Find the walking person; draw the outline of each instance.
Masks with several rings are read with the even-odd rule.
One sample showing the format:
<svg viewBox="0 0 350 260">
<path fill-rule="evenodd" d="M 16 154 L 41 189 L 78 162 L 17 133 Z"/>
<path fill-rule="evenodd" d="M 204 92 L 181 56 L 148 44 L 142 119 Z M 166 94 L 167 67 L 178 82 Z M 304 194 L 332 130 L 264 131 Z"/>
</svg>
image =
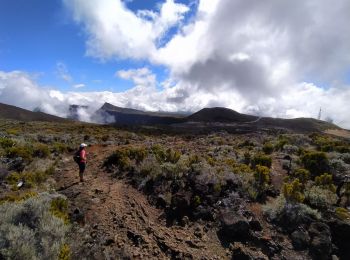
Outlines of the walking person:
<svg viewBox="0 0 350 260">
<path fill-rule="evenodd" d="M 76 153 L 75 152 L 74 159 L 77 163 L 79 167 L 79 172 L 80 182 L 84 182 L 84 173 L 86 166 L 87 159 L 86 154 L 86 149 L 87 145 L 84 143 L 82 143 L 79 148 L 79 149 Z"/>
</svg>

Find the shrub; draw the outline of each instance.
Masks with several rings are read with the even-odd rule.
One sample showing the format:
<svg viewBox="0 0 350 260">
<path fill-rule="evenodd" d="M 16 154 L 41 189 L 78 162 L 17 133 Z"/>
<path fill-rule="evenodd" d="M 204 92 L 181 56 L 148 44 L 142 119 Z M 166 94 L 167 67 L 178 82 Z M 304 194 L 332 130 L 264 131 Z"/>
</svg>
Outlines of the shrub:
<svg viewBox="0 0 350 260">
<path fill-rule="evenodd" d="M 70 247 L 66 244 L 64 244 L 61 248 L 58 256 L 58 260 L 70 260 L 71 258 L 71 254 Z"/>
<path fill-rule="evenodd" d="M 18 135 L 19 134 L 19 130 L 18 129 L 14 129 L 12 128 L 10 129 L 6 129 L 6 133 L 10 135 Z"/>
<path fill-rule="evenodd" d="M 68 210 L 68 202 L 65 198 L 59 197 L 51 200 L 50 209 L 51 214 L 63 220 L 65 224 L 67 224 L 69 223 Z"/>
<path fill-rule="evenodd" d="M 68 145 L 60 142 L 55 142 L 52 146 L 52 152 L 54 152 L 60 154 L 67 152 L 69 149 Z"/>
<path fill-rule="evenodd" d="M 25 185 L 31 187 L 38 185 L 46 181 L 48 177 L 48 176 L 53 174 L 55 170 L 54 166 L 50 166 L 49 168 L 44 171 L 27 172 L 19 173 L 14 172 L 8 175 L 6 179 L 7 183 L 11 185 L 16 185 L 20 180 L 24 181 Z"/>
<path fill-rule="evenodd" d="M 54 216 L 49 212 L 50 202 L 53 198 L 57 198 L 59 196 L 45 193 L 37 197 L 33 197 L 19 203 L 5 203 L 0 206 L 0 213 L 1 217 L 0 226 L 0 255 L 6 259 L 57 259 L 61 248 L 65 241 L 65 236 L 68 230 L 68 228 L 61 219 Z"/>
<path fill-rule="evenodd" d="M 263 188 L 264 187 L 268 185 L 270 181 L 270 172 L 269 168 L 265 166 L 257 165 L 256 170 L 255 168 L 254 176 L 255 180 L 259 187 Z"/>
<path fill-rule="evenodd" d="M 350 153 L 345 153 L 341 155 L 341 158 L 346 164 L 350 164 Z"/>
<path fill-rule="evenodd" d="M 313 152 L 309 151 L 311 152 L 306 152 L 301 158 L 304 168 L 310 171 L 312 177 L 315 177 L 320 175 L 326 172 L 329 172 L 329 162 L 327 157 L 325 153 L 323 152 Z"/>
<path fill-rule="evenodd" d="M 130 148 L 128 154 L 130 159 L 134 159 L 136 162 L 138 164 L 143 161 L 146 157 L 148 153 L 146 149 L 143 147 L 141 148 Z"/>
<path fill-rule="evenodd" d="M 143 160 L 139 167 L 139 170 L 142 176 L 148 176 L 154 179 L 155 178 L 160 175 L 161 175 L 162 171 L 161 167 L 157 160 L 153 157 L 148 157 L 144 160 Z"/>
<path fill-rule="evenodd" d="M 0 137 L 0 148 L 1 146 L 4 150 L 5 149 L 15 146 L 16 142 L 9 138 L 4 137 Z"/>
<path fill-rule="evenodd" d="M 308 170 L 301 168 L 295 171 L 293 175 L 294 175 L 294 177 L 299 179 L 302 183 L 306 183 L 309 179 L 310 181 L 310 172 Z"/>
<path fill-rule="evenodd" d="M 0 198 L 0 205 L 6 202 L 17 202 L 25 200 L 38 195 L 36 192 L 29 191 L 29 192 L 22 193 L 18 195 L 17 194 L 11 195 L 7 195 L 4 197 Z"/>
<path fill-rule="evenodd" d="M 327 189 L 323 189 L 322 187 L 317 186 L 313 186 L 310 188 L 305 190 L 305 198 L 308 203 L 312 206 L 317 208 L 326 209 L 333 205 L 337 202 L 337 197 L 335 193 Z"/>
<path fill-rule="evenodd" d="M 255 167 L 258 165 L 265 166 L 269 168 L 271 167 L 272 162 L 272 158 L 270 156 L 262 154 L 256 154 L 251 161 L 252 166 Z"/>
<path fill-rule="evenodd" d="M 201 198 L 197 195 L 196 194 L 193 198 L 193 205 L 196 207 L 200 205 L 201 203 Z"/>
<path fill-rule="evenodd" d="M 270 154 L 274 151 L 274 147 L 272 143 L 266 143 L 264 144 L 262 149 L 265 154 Z"/>
<path fill-rule="evenodd" d="M 350 214 L 348 210 L 344 208 L 338 207 L 335 209 L 335 213 L 338 218 L 342 220 L 350 220 Z"/>
<path fill-rule="evenodd" d="M 333 185 L 332 175 L 325 173 L 324 174 L 316 177 L 315 180 L 315 184 L 318 186 L 320 186 L 325 189 L 329 189 L 330 191 L 335 192 L 336 188 L 334 184 Z"/>
<path fill-rule="evenodd" d="M 279 151 L 283 149 L 283 148 L 287 143 L 288 145 L 290 141 L 288 137 L 281 135 L 278 138 L 278 140 L 276 144 L 275 145 L 275 150 L 279 150 Z"/>
<path fill-rule="evenodd" d="M 312 222 L 312 221 L 319 220 L 321 216 L 317 210 L 312 209 L 306 205 L 301 203 L 291 203 L 287 201 L 283 195 L 280 195 L 276 200 L 271 203 L 267 204 L 263 207 L 263 211 L 270 221 L 278 224 L 291 231 L 296 229 L 299 225 Z"/>
<path fill-rule="evenodd" d="M 178 151 L 168 148 L 166 151 L 162 146 L 158 145 L 154 145 L 151 149 L 156 158 L 159 162 L 166 162 L 175 163 L 180 159 L 181 155 L 182 154 Z"/>
<path fill-rule="evenodd" d="M 6 156 L 10 157 L 11 158 L 15 158 L 20 157 L 24 159 L 24 160 L 28 162 L 32 161 L 33 150 L 32 149 L 30 146 L 16 146 L 6 149 Z"/>
<path fill-rule="evenodd" d="M 34 157 L 45 158 L 49 156 L 50 155 L 50 151 L 48 146 L 44 144 L 40 143 L 38 143 L 34 145 L 33 150 L 33 155 Z"/>
<path fill-rule="evenodd" d="M 130 169 L 131 164 L 130 160 L 128 156 L 129 154 L 129 150 L 125 148 L 119 148 L 109 156 L 106 159 L 103 164 L 103 167 L 109 168 L 109 169 L 114 166 L 118 168 L 121 171 L 125 171 L 129 169 Z"/>
<path fill-rule="evenodd" d="M 237 174 L 244 173 L 251 173 L 253 170 L 248 166 L 250 165 L 244 164 L 239 164 L 237 165 L 233 168 L 233 172 Z"/>
<path fill-rule="evenodd" d="M 299 147 L 298 147 L 294 145 L 289 145 L 287 144 L 283 146 L 283 151 L 287 153 L 288 154 L 297 154 L 299 150 Z"/>
<path fill-rule="evenodd" d="M 303 185 L 304 184 L 300 183 L 300 180 L 296 178 L 290 183 L 284 183 L 282 187 L 283 194 L 287 202 L 296 203 L 300 203 L 304 201 L 303 189 Z"/>
</svg>

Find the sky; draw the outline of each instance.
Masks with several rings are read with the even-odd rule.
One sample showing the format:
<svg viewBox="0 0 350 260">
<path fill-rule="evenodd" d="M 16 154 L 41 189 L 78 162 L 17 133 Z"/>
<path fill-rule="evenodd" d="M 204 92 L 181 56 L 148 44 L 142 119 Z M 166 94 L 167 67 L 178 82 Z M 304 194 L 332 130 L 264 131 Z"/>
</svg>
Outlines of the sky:
<svg viewBox="0 0 350 260">
<path fill-rule="evenodd" d="M 303 117 L 317 117 L 321 107 L 323 120 L 331 120 L 343 127 L 350 128 L 350 18 L 350 0 L 294 0 L 153 0 L 0 0 L 0 102 L 32 110 L 38 108 L 45 112 L 65 117 L 71 104 L 88 105 L 92 111 L 107 102 L 120 106 L 153 111 L 194 112 L 204 107 L 227 107 L 243 113 L 284 118 Z M 83 120 L 89 120 L 88 115 L 81 115 Z"/>
</svg>

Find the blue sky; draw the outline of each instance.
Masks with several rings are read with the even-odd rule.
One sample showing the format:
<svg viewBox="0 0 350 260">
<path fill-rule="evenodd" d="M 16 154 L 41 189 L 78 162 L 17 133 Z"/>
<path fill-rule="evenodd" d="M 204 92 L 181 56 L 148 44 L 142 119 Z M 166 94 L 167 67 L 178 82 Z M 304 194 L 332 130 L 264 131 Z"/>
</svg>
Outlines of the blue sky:
<svg viewBox="0 0 350 260">
<path fill-rule="evenodd" d="M 316 117 L 321 106 L 325 118 L 340 122 L 350 128 L 350 27 L 350 0 L 327 1 L 311 0 L 306 1 L 244 0 L 27 0 L 1 0 L 0 5 L 0 102 L 12 104 L 28 109 L 39 107 L 46 112 L 64 117 L 70 104 L 84 104 L 95 108 L 106 102 L 121 106 L 154 111 L 196 111 L 204 107 L 220 106 L 229 108 L 245 113 L 278 117 Z"/>
<path fill-rule="evenodd" d="M 73 85 L 80 84 L 87 85 L 80 91 L 98 91 L 105 90 L 117 92 L 126 90 L 133 86 L 132 82 L 124 80 L 114 76 L 116 71 L 149 66 L 160 81 L 166 78 L 167 70 L 162 66 L 151 65 L 147 60 L 138 60 L 126 59 L 103 62 L 98 59 L 86 56 L 85 39 L 84 32 L 80 26 L 75 23 L 61 0 L 2 0 L 0 11 L 0 70 L 6 71 L 19 70 L 38 75 L 38 82 L 43 85 L 54 87 L 63 91 L 74 91 Z M 148 1 L 137 0 L 127 2 L 127 6 L 134 11 L 142 9 L 152 9 L 157 10 L 159 1 Z M 57 70 L 57 63 L 63 63 L 72 80 L 68 82 L 62 79 Z M 188 1 L 176 1 L 179 2 L 188 3 Z"/>
</svg>

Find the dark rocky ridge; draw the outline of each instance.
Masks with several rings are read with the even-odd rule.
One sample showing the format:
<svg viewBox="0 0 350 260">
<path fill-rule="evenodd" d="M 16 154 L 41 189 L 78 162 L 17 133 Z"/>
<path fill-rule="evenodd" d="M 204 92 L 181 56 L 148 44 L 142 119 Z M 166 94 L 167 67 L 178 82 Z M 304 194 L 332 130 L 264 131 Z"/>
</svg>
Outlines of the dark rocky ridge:
<svg viewBox="0 0 350 260">
<path fill-rule="evenodd" d="M 68 122 L 68 119 L 66 119 L 48 114 L 41 112 L 34 112 L 27 110 L 14 106 L 9 105 L 0 103 L 0 118 L 1 118 L 24 121 L 26 122 L 35 121 L 57 122 Z"/>
</svg>

